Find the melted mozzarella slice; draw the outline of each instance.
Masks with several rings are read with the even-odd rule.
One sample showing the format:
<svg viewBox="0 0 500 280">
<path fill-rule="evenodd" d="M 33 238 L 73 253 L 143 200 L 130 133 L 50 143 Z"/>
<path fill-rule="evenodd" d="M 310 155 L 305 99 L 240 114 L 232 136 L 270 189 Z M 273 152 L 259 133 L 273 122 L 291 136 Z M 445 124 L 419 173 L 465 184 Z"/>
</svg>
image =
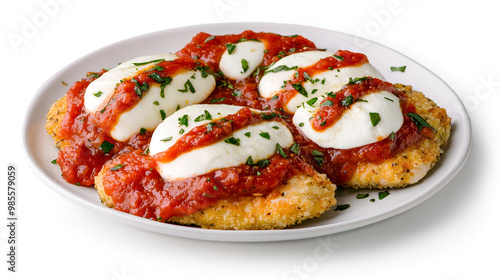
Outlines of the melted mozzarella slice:
<svg viewBox="0 0 500 280">
<path fill-rule="evenodd" d="M 135 76 L 142 71 L 152 66 L 156 60 L 157 63 L 160 60 L 172 61 L 179 57 L 174 54 L 164 54 L 160 55 L 154 55 L 139 57 L 120 64 L 106 72 L 100 77 L 89 84 L 85 92 L 84 101 L 84 106 L 87 112 L 94 113 L 103 109 L 113 95 L 115 90 L 116 85 L 120 83 L 121 81 Z"/>
<path fill-rule="evenodd" d="M 219 67 L 225 76 L 231 79 L 238 80 L 244 79 L 250 76 L 262 62 L 264 57 L 265 45 L 263 42 L 251 41 L 245 41 L 236 44 L 232 44 L 233 47 L 228 47 L 223 54 L 219 63 Z"/>
<path fill-rule="evenodd" d="M 368 76 L 384 80 L 383 75 L 374 67 L 370 63 L 367 63 L 357 66 L 344 67 L 331 70 L 328 70 L 310 75 L 311 79 L 306 81 L 302 85 L 307 93 L 307 96 L 301 94 L 297 94 L 284 105 L 284 109 L 290 113 L 295 113 L 298 107 L 312 98 L 316 97 L 321 100 L 326 92 L 337 91 L 348 82 L 350 78 L 359 78 Z M 287 81 L 292 79 L 297 70 L 280 71 L 275 73 L 271 72 L 266 73 L 262 78 L 259 85 L 259 90 L 262 97 L 270 98 L 282 91 L 282 87 Z M 311 51 L 292 54 L 280 60 L 267 71 L 271 71 L 283 64 L 289 68 L 302 68 L 313 65 L 322 59 L 334 55 L 334 53 L 321 51 Z"/>
<path fill-rule="evenodd" d="M 227 138 L 233 137 L 239 140 L 239 145 L 230 144 L 222 140 L 208 146 L 197 148 L 182 154 L 170 162 L 157 162 L 159 174 L 166 180 L 173 180 L 202 175 L 218 169 L 237 166 L 245 163 L 250 155 L 254 162 L 271 157 L 276 151 L 277 142 L 284 148 L 290 147 L 293 143 L 293 138 L 291 133 L 284 124 L 276 121 L 265 121 L 260 123 L 246 127 L 235 132 Z M 235 113 L 243 107 L 227 105 L 203 105 L 199 104 L 187 107 L 176 112 L 159 125 L 153 134 L 150 145 L 150 152 L 151 156 L 167 150 L 175 144 L 182 136 L 179 131 L 186 133 L 197 126 L 205 124 Z M 198 116 L 206 115 L 206 111 L 212 116 L 212 120 L 195 121 Z M 185 121 L 180 124 L 179 119 L 187 119 L 187 127 Z M 263 137 L 258 134 L 268 133 L 269 137 Z"/>
<path fill-rule="evenodd" d="M 123 113 L 119 116 L 118 121 L 111 131 L 111 135 L 115 140 L 124 141 L 142 129 L 153 130 L 168 116 L 174 113 L 177 109 L 201 102 L 208 97 L 215 87 L 216 83 L 214 77 L 210 75 L 203 77 L 202 71 L 192 70 L 174 74 L 171 82 L 164 89 L 164 97 L 161 96 L 161 89 L 159 84 L 151 84 L 149 90 L 137 104 L 130 110 Z M 189 82 L 193 86 L 188 88 L 188 92 L 180 92 L 186 90 L 186 84 Z M 189 88 L 193 89 L 193 93 Z"/>
<path fill-rule="evenodd" d="M 322 59 L 333 55 L 333 53 L 321 51 L 309 51 L 305 52 L 295 53 L 282 58 L 266 71 L 266 73 L 259 82 L 259 92 L 262 97 L 266 98 L 270 98 L 279 93 L 282 89 L 282 87 L 286 81 L 293 79 L 294 75 L 297 71 L 296 68 L 301 68 L 310 66 Z M 284 67 L 295 68 L 295 69 L 285 70 L 275 72 L 271 72 L 274 70 Z"/>
<path fill-rule="evenodd" d="M 403 116 L 398 97 L 391 93 L 386 91 L 381 91 L 368 94 L 362 97 L 365 102 L 358 101 L 351 105 L 340 117 L 335 124 L 322 131 L 315 130 L 312 126 L 312 119 L 315 113 L 319 109 L 305 106 L 298 109 L 293 118 L 293 123 L 309 138 L 320 146 L 325 148 L 348 149 L 358 147 L 376 142 L 385 139 L 393 132 L 397 132 L 401 127 L 403 123 Z M 380 122 L 374 126 L 369 113 L 377 113 L 380 117 Z"/>
</svg>

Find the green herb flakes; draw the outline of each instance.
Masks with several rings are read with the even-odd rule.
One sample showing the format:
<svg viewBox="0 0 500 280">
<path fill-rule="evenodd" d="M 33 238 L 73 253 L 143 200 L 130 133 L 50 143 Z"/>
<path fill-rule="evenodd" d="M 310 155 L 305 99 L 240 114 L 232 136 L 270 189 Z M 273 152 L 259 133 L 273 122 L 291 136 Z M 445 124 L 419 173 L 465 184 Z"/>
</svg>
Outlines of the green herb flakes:
<svg viewBox="0 0 500 280">
<path fill-rule="evenodd" d="M 226 139 L 225 138 L 224 142 L 230 144 L 238 146 L 240 146 L 240 140 L 239 138 L 231 137 Z"/>
<path fill-rule="evenodd" d="M 375 112 L 371 112 L 369 113 L 370 117 L 370 120 L 372 124 L 372 126 L 374 126 L 375 127 L 381 120 L 379 113 Z"/>
<path fill-rule="evenodd" d="M 394 66 L 390 67 L 391 72 L 405 72 L 406 68 L 406 66 L 401 66 L 397 67 Z"/>
</svg>

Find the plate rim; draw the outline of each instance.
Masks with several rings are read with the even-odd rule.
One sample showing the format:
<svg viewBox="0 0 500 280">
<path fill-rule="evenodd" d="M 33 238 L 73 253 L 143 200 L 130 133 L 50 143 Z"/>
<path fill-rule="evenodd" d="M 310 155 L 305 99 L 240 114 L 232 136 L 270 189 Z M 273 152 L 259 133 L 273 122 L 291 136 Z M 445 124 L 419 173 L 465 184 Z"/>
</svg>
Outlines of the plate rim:
<svg viewBox="0 0 500 280">
<path fill-rule="evenodd" d="M 462 101 L 455 91 L 440 77 L 423 65 L 398 51 L 374 41 L 338 31 L 313 26 L 283 23 L 253 22 L 234 22 L 230 23 L 217 23 L 190 25 L 165 29 L 127 38 L 105 46 L 88 53 L 68 64 L 52 75 L 45 82 L 41 84 L 29 103 L 23 126 L 23 140 L 24 154 L 32 170 L 42 182 L 57 193 L 70 200 L 93 211 L 137 228 L 172 236 L 202 240 L 236 242 L 253 242 L 284 241 L 310 238 L 343 232 L 372 224 L 394 216 L 413 208 L 431 197 L 443 188 L 458 174 L 465 164 L 472 148 L 472 132 L 470 118 Z M 174 224 L 160 223 L 118 211 L 96 204 L 81 197 L 62 187 L 47 174 L 42 169 L 35 161 L 34 154 L 29 144 L 30 122 L 33 118 L 32 114 L 36 109 L 38 101 L 43 98 L 47 88 L 60 76 L 67 70 L 97 54 L 115 46 L 144 38 L 157 36 L 161 34 L 185 30 L 196 30 L 201 33 L 203 29 L 210 29 L 229 26 L 236 28 L 236 26 L 248 25 L 248 28 L 241 30 L 255 30 L 254 26 L 261 28 L 265 26 L 274 29 L 290 28 L 307 29 L 318 32 L 334 33 L 338 35 L 362 40 L 386 49 L 418 65 L 437 79 L 453 94 L 456 100 L 464 122 L 462 123 L 467 139 L 460 139 L 460 142 L 464 142 L 460 159 L 446 172 L 445 176 L 441 177 L 433 183 L 434 187 L 427 189 L 423 192 L 419 192 L 417 196 L 399 205 L 394 206 L 382 213 L 377 213 L 355 220 L 341 221 L 336 223 L 303 228 L 290 228 L 270 230 L 250 230 L 240 231 L 205 229 Z M 307 38 L 307 34 L 300 34 Z"/>
</svg>

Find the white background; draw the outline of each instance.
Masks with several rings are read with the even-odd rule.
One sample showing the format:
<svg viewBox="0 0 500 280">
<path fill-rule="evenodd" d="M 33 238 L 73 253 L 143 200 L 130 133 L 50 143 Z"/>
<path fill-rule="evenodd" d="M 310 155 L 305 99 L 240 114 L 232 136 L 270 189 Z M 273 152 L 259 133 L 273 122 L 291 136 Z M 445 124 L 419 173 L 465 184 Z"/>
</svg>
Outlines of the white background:
<svg viewBox="0 0 500 280">
<path fill-rule="evenodd" d="M 204 278 L 213 279 L 428 279 L 451 280 L 474 279 L 499 279 L 498 261 L 500 257 L 500 192 L 498 178 L 500 164 L 498 159 L 500 75 L 498 54 L 500 50 L 498 8 L 490 5 L 495 1 L 409 1 L 405 0 L 359 1 L 300 1 L 244 0 L 166 1 L 27 0 L 11 2 L 0 10 L 0 99 L 2 142 L 0 173 L 0 217 L 4 217 L 0 226 L 0 279 L 88 279 L 124 280 L 139 279 L 185 279 Z M 471 154 L 461 173 L 431 199 L 404 213 L 384 221 L 358 229 L 317 239 L 267 243 L 227 243 L 193 240 L 161 235 L 126 226 L 88 210 L 64 198 L 47 187 L 33 174 L 27 163 L 22 144 L 22 126 L 30 101 L 39 87 L 58 70 L 82 56 L 117 41 L 154 31 L 195 24 L 236 22 L 254 21 L 301 24 L 334 30 L 364 37 L 388 46 L 416 60 L 445 80 L 464 102 L 471 118 L 474 143 Z M 7 208 L 6 203 L 7 167 L 14 163 L 18 170 L 18 230 L 17 273 L 7 272 Z"/>
</svg>

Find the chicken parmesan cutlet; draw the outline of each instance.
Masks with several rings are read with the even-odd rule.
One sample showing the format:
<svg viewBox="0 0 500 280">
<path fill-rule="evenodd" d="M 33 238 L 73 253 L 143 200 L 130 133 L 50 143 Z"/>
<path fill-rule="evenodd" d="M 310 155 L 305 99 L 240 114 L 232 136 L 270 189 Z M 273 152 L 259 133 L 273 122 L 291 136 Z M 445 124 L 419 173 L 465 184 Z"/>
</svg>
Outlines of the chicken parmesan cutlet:
<svg viewBox="0 0 500 280">
<path fill-rule="evenodd" d="M 60 150 L 57 161 L 67 182 L 81 186 L 94 186 L 103 204 L 120 211 L 161 222 L 169 222 L 218 229 L 263 229 L 284 228 L 321 215 L 336 204 L 335 193 L 337 186 L 359 188 L 398 188 L 419 182 L 440 159 L 450 135 L 450 119 L 445 110 L 410 86 L 389 83 L 364 54 L 343 50 L 332 52 L 317 48 L 314 43 L 299 35 L 285 36 L 271 33 L 247 31 L 240 34 L 218 35 L 199 33 L 177 53 L 137 57 L 111 69 L 88 73 L 87 77 L 77 82 L 48 110 L 46 130 Z"/>
</svg>

